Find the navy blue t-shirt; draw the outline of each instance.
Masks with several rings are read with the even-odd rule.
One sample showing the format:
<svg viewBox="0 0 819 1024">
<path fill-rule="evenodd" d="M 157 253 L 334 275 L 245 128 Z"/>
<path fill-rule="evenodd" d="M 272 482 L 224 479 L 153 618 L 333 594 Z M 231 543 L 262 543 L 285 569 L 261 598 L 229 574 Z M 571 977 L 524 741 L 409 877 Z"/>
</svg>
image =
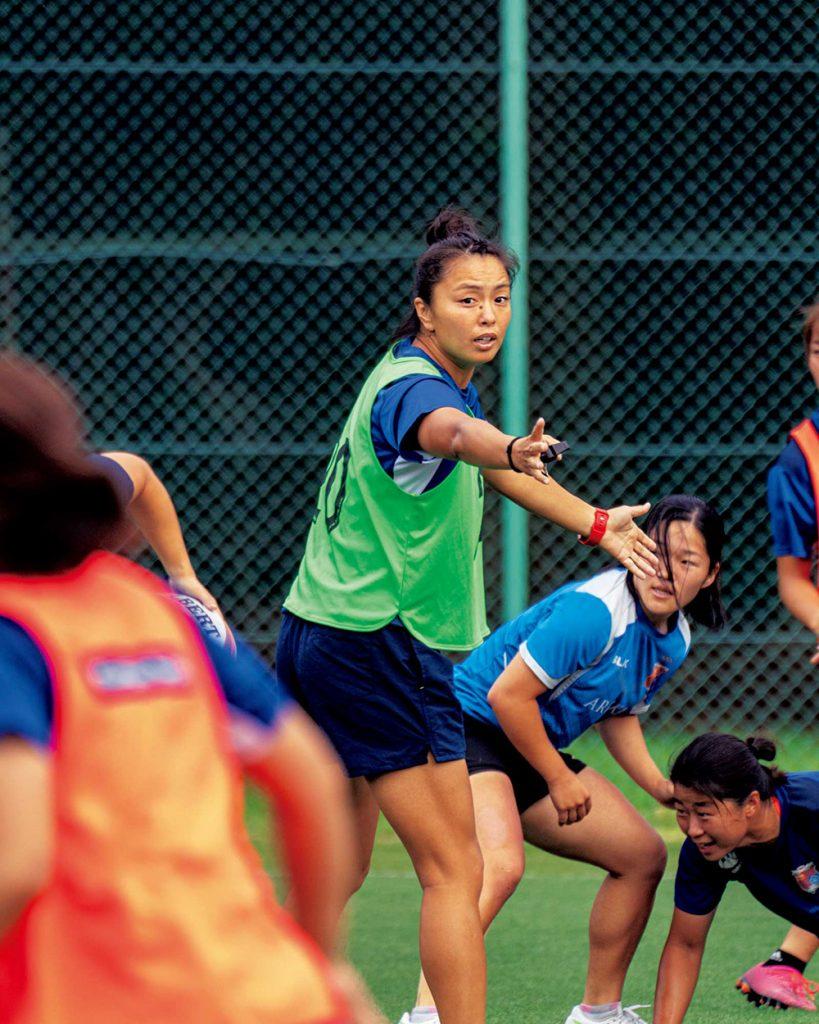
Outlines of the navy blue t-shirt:
<svg viewBox="0 0 819 1024">
<path fill-rule="evenodd" d="M 456 463 L 418 450 L 417 430 L 421 420 L 430 413 L 440 408 L 453 408 L 481 419 L 485 419 L 477 391 L 472 383 L 462 390 L 447 371 L 408 338 L 396 343 L 393 352 L 398 357 L 412 356 L 426 359 L 441 375 L 410 374 L 382 389 L 376 397 L 371 414 L 371 432 L 374 449 L 382 467 L 405 492 L 419 495 L 439 485 L 455 467 Z"/>
<path fill-rule="evenodd" d="M 696 915 L 707 915 L 716 908 L 728 883 L 734 881 L 742 882 L 761 904 L 793 924 L 819 935 L 819 790 L 819 772 L 789 773 L 785 782 L 774 791 L 781 808 L 780 834 L 773 842 L 738 848 L 717 862 L 706 861 L 690 838 L 686 839 L 681 850 L 675 885 L 675 905 L 682 911 Z"/>
<path fill-rule="evenodd" d="M 114 488 L 122 504 L 126 507 L 133 498 L 134 490 L 134 484 L 127 471 L 114 460 L 102 454 L 93 454 L 88 457 L 93 466 L 106 475 Z"/>
<path fill-rule="evenodd" d="M 0 738 L 13 735 L 47 747 L 51 744 L 53 717 L 53 696 L 51 675 L 41 649 L 29 634 L 17 623 L 0 615 Z M 238 638 L 235 655 L 202 631 L 196 619 L 192 618 L 199 628 L 205 648 L 230 710 L 239 716 L 249 719 L 264 729 L 270 729 L 288 700 L 271 671 L 251 647 Z"/>
<path fill-rule="evenodd" d="M 809 472 L 805 458 L 794 439 L 789 439 L 784 449 L 768 473 L 767 488 L 774 552 L 775 557 L 791 556 L 804 559 L 811 558 L 817 539 L 816 503 Z M 819 430 L 819 410 L 810 416 L 814 426 Z"/>
</svg>

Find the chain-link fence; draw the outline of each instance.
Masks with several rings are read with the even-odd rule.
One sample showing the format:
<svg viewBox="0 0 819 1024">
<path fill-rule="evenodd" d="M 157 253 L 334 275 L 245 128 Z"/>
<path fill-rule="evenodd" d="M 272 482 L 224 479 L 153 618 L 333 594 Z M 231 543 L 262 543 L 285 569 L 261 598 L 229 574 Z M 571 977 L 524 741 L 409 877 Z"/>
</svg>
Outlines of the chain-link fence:
<svg viewBox="0 0 819 1024">
<path fill-rule="evenodd" d="M 0 27 L 0 229 L 2 340 L 47 361 L 70 378 L 88 410 L 96 445 L 134 449 L 150 459 L 175 495 L 198 570 L 242 630 L 272 649 L 279 606 L 297 565 L 323 466 L 352 398 L 405 306 L 425 221 L 445 202 L 456 201 L 493 223 L 498 217 L 499 11 L 496 3 L 347 0 L 275 4 L 253 1 L 22 4 L 13 0 Z M 699 635 L 681 679 L 652 716 L 655 725 L 810 725 L 813 689 L 806 637 L 777 603 L 764 492 L 764 472 L 789 428 L 814 401 L 801 359 L 794 312 L 816 292 L 817 97 L 819 13 L 809 0 L 732 5 L 676 0 L 664 4 L 572 0 L 563 4 L 533 2 L 530 11 L 532 408 L 573 445 L 560 479 L 585 497 L 608 504 L 686 489 L 717 500 L 731 523 L 724 578 L 732 629 L 720 637 Z M 532 524 L 532 591 L 534 595 L 602 563 L 556 528 Z M 491 621 L 500 616 L 500 517 L 496 501 L 487 512 L 487 582 Z M 476 378 L 489 416 L 500 416 L 497 368 Z"/>
</svg>

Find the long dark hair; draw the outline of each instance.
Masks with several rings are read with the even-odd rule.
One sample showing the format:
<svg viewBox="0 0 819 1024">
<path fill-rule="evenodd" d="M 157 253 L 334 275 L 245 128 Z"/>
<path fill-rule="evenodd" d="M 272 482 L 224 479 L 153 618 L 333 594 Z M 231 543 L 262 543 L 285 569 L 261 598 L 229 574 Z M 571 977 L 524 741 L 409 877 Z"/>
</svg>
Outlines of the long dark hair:
<svg viewBox="0 0 819 1024">
<path fill-rule="evenodd" d="M 786 774 L 775 767 L 767 768 L 760 761 L 772 761 L 776 755 L 776 747 L 773 741 L 764 737 L 752 737 L 744 741 L 730 734 L 711 733 L 698 736 L 680 752 L 674 761 L 670 773 L 670 781 L 694 790 L 720 802 L 728 800 L 743 803 L 753 791 L 757 791 L 763 800 L 767 800 L 786 778 Z"/>
<path fill-rule="evenodd" d="M 122 509 L 112 484 L 89 461 L 82 440 L 81 420 L 77 407 L 63 386 L 36 365 L 10 353 L 0 353 L 0 571 L 23 574 L 48 574 L 75 567 L 96 548 L 116 546 L 122 525 Z"/>
<path fill-rule="evenodd" d="M 512 280 L 518 268 L 518 260 L 514 253 L 498 239 L 486 236 L 475 219 L 466 211 L 458 207 L 448 206 L 441 210 L 427 227 L 426 234 L 427 248 L 416 261 L 413 291 L 409 311 L 391 335 L 393 341 L 408 337 L 415 337 L 421 329 L 421 324 L 414 306 L 414 298 L 421 298 L 426 304 L 430 302 L 434 285 L 441 280 L 449 263 L 455 258 L 465 255 L 483 255 L 494 256 L 500 261 Z"/>
<path fill-rule="evenodd" d="M 684 494 L 673 494 L 665 497 L 650 509 L 642 529 L 658 543 L 662 553 L 668 551 L 668 533 L 670 525 L 673 521 L 690 522 L 702 534 L 709 560 L 709 573 L 721 561 L 725 535 L 723 518 L 715 506 L 695 496 Z M 713 583 L 702 589 L 686 607 L 686 616 L 711 629 L 718 630 L 725 626 L 727 618 L 721 596 L 720 570 L 718 571 Z M 673 583 L 670 561 L 666 560 L 669 582 Z"/>
</svg>

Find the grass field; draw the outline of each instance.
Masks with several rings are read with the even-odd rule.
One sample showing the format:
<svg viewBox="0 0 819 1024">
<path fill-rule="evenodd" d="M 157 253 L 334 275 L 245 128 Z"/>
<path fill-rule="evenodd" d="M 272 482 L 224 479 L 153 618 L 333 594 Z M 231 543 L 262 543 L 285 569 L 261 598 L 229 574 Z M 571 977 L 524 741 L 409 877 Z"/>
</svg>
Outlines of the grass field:
<svg viewBox="0 0 819 1024">
<path fill-rule="evenodd" d="M 602 875 L 599 870 L 528 849 L 526 877 L 491 928 L 487 938 L 489 979 L 488 1024 L 562 1024 L 568 1011 L 581 997 L 585 969 L 587 916 Z M 349 952 L 389 1017 L 394 1020 L 412 1005 L 418 969 L 417 938 L 419 890 L 407 856 L 391 829 L 382 820 L 370 876 L 352 904 Z M 731 884 L 717 915 L 706 951 L 700 983 L 687 1019 L 698 1024 L 735 1024 L 772 1017 L 777 1011 L 750 1006 L 732 986 L 740 971 L 768 955 L 783 936 L 787 925 L 755 902 L 741 886 Z M 572 752 L 608 775 L 620 786 L 669 842 L 671 856 L 666 876 L 660 887 L 654 911 L 628 977 L 624 1003 L 651 1003 L 657 966 L 672 910 L 674 868 L 681 838 L 672 812 L 655 805 L 620 773 L 594 735 L 572 746 Z M 793 770 L 814 768 L 815 739 L 804 734 L 780 745 L 780 766 Z M 683 741 L 649 741 L 656 759 L 662 766 Z M 251 804 L 251 826 L 264 846 L 256 801 Z M 791 1010 L 791 1019 L 802 1014 Z"/>
</svg>

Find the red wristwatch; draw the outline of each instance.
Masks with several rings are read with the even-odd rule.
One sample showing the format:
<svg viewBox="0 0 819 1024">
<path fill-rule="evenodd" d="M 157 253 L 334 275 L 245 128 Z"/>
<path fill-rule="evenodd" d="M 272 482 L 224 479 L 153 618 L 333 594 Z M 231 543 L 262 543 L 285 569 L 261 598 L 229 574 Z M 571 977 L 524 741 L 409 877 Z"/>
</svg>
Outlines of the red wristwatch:
<svg viewBox="0 0 819 1024">
<path fill-rule="evenodd" d="M 581 544 L 588 546 L 596 546 L 602 538 L 606 530 L 609 517 L 609 513 L 605 510 L 599 508 L 595 510 L 593 525 L 589 536 L 585 538 L 578 534 L 578 538 Z"/>
</svg>

